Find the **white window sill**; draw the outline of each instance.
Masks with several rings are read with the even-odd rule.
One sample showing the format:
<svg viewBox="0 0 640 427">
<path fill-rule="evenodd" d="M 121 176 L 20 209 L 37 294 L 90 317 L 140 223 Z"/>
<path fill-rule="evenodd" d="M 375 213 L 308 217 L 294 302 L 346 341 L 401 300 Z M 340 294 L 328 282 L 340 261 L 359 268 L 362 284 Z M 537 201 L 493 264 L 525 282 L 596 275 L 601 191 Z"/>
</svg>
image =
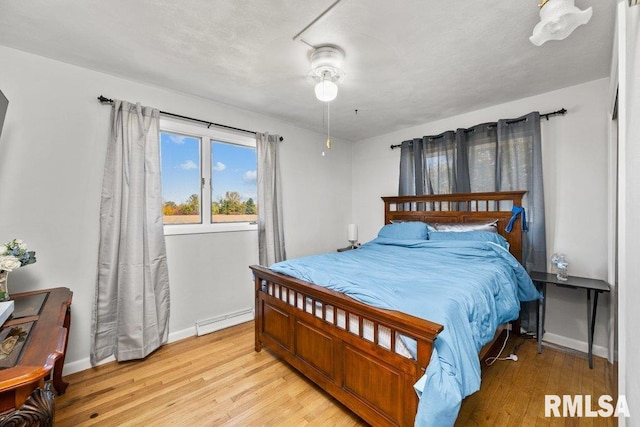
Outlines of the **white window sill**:
<svg viewBox="0 0 640 427">
<path fill-rule="evenodd" d="M 205 224 L 164 225 L 164 236 L 175 235 L 200 234 L 226 232 L 249 231 L 254 231 L 258 229 L 257 223 L 248 223 L 245 222 L 241 223 L 227 223 Z"/>
</svg>

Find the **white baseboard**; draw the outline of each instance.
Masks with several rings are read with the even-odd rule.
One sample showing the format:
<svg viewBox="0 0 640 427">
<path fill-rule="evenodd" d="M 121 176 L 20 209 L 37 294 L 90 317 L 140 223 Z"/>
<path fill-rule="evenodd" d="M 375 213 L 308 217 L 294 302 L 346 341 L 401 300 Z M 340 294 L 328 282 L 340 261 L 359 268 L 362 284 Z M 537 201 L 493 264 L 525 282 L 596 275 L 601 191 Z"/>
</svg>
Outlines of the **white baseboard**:
<svg viewBox="0 0 640 427">
<path fill-rule="evenodd" d="M 85 358 L 80 360 L 72 362 L 68 362 L 64 364 L 63 371 L 63 376 L 68 375 L 85 370 L 92 368 L 92 366 L 90 363 L 90 358 Z M 115 361 L 115 357 L 111 356 L 99 361 L 97 365 L 101 365 Z"/>
<path fill-rule="evenodd" d="M 199 331 L 199 335 L 206 333 L 212 332 L 253 320 L 254 316 L 252 309 L 247 314 L 243 314 L 238 316 L 224 316 L 223 321 L 219 321 L 207 325 Z M 77 361 L 65 363 L 63 370 L 63 376 L 93 368 L 88 357 Z M 196 325 L 182 330 L 170 333 L 168 337 L 168 343 L 174 342 L 197 335 Z M 111 356 L 100 361 L 97 365 L 101 365 L 116 361 L 115 357 Z"/>
<path fill-rule="evenodd" d="M 176 331 L 169 334 L 167 343 L 170 343 L 178 341 L 196 335 L 196 331 L 195 327 L 190 327 L 180 331 Z"/>
<path fill-rule="evenodd" d="M 242 323 L 247 322 L 254 319 L 254 310 L 250 308 L 219 316 L 212 318 L 202 320 L 196 322 L 195 328 L 197 336 L 200 336 Z"/>
<path fill-rule="evenodd" d="M 588 350 L 588 343 L 559 335 L 547 332 L 545 332 L 543 340 L 550 343 L 573 349 L 586 354 Z M 593 355 L 608 359 L 609 354 L 608 352 L 608 348 L 603 346 L 597 345 L 594 344 L 592 349 Z"/>
</svg>

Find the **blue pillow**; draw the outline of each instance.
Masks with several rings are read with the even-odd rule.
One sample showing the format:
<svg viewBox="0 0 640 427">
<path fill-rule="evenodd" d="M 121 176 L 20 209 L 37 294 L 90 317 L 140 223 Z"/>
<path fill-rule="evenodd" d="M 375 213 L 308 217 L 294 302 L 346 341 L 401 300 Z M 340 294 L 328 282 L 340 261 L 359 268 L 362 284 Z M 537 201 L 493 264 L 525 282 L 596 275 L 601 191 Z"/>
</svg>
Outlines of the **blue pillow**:
<svg viewBox="0 0 640 427">
<path fill-rule="evenodd" d="M 402 240 L 424 240 L 428 239 L 428 231 L 426 223 L 417 221 L 410 221 L 406 222 L 403 222 L 388 224 L 382 227 L 378 234 L 378 237 Z"/>
<path fill-rule="evenodd" d="M 482 241 L 495 243 L 507 250 L 509 249 L 509 244 L 504 237 L 497 233 L 489 231 L 477 231 L 455 232 L 443 232 L 433 232 L 429 233 L 429 240 L 455 240 L 478 241 Z"/>
</svg>

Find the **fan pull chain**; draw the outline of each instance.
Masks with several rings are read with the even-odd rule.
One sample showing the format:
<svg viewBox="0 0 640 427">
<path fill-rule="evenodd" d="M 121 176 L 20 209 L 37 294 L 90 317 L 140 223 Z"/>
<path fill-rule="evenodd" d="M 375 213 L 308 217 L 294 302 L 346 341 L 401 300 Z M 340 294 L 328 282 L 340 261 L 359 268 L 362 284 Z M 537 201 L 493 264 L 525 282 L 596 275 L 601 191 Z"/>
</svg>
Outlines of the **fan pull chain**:
<svg viewBox="0 0 640 427">
<path fill-rule="evenodd" d="M 332 143 L 330 137 L 330 102 L 328 102 L 327 105 L 327 136 L 326 145 L 327 149 L 331 149 L 332 147 Z"/>
</svg>

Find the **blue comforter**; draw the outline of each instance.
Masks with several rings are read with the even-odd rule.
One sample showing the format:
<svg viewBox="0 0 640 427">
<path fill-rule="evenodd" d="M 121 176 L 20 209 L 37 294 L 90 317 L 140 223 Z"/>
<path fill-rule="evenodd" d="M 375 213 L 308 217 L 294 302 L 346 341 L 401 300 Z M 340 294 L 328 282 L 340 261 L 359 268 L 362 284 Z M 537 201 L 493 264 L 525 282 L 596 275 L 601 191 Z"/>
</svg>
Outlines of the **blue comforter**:
<svg viewBox="0 0 640 427">
<path fill-rule="evenodd" d="M 525 270 L 509 252 L 496 244 L 477 241 L 449 241 L 403 240 L 377 238 L 358 249 L 340 253 L 331 253 L 288 260 L 271 265 L 272 270 L 341 292 L 369 305 L 403 312 L 444 325 L 444 329 L 436 340 L 431 360 L 425 375 L 416 385 L 420 400 L 416 421 L 418 426 L 454 426 L 462 399 L 480 388 L 480 365 L 477 355 L 483 345 L 491 340 L 498 325 L 517 318 L 519 311 L 519 301 L 531 301 L 541 297 Z M 408 349 L 415 354 L 415 342 L 407 340 Z"/>
</svg>

